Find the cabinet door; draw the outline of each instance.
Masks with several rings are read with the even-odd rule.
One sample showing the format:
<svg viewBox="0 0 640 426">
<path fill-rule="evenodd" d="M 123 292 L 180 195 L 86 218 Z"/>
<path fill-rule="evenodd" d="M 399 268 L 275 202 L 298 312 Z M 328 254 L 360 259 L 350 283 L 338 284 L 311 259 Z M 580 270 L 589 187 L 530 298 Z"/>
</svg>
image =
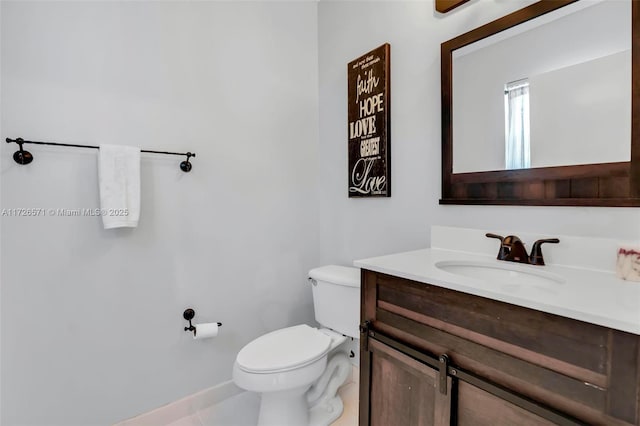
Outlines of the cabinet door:
<svg viewBox="0 0 640 426">
<path fill-rule="evenodd" d="M 517 406 L 505 400 L 495 396 L 477 387 L 459 380 L 457 384 L 457 405 L 456 414 L 458 426 L 534 426 L 532 425 L 550 426 L 556 424 L 547 420 Z"/>
<path fill-rule="evenodd" d="M 365 397 L 369 400 L 360 402 L 369 407 L 368 413 L 361 413 L 360 426 L 438 426 L 450 424 L 451 397 L 451 378 L 447 376 L 447 395 L 441 393 L 438 388 L 438 371 L 386 345 L 374 340 L 369 340 L 368 351 L 369 384 L 368 393 Z"/>
</svg>

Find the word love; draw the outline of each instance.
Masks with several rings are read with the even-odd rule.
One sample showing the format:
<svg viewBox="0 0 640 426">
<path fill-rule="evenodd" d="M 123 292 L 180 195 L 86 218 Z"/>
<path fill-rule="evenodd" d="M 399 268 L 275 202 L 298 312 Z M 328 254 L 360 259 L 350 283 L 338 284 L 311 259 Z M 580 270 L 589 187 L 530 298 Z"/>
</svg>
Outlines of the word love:
<svg viewBox="0 0 640 426">
<path fill-rule="evenodd" d="M 362 136 L 368 136 L 372 135 L 376 133 L 376 116 L 371 116 L 364 118 L 349 123 L 349 138 L 352 139 Z"/>
<path fill-rule="evenodd" d="M 374 164 L 375 158 L 360 158 L 355 164 L 352 171 L 351 181 L 353 185 L 349 187 L 349 192 L 356 192 L 362 194 L 380 194 L 385 190 L 386 184 L 386 176 L 371 176 L 371 171 Z"/>
<path fill-rule="evenodd" d="M 358 103 L 361 94 L 369 94 L 378 86 L 380 78 L 374 77 L 373 72 L 373 68 L 364 74 L 366 75 L 364 80 L 359 73 L 357 77 L 357 82 L 356 103 Z"/>
</svg>

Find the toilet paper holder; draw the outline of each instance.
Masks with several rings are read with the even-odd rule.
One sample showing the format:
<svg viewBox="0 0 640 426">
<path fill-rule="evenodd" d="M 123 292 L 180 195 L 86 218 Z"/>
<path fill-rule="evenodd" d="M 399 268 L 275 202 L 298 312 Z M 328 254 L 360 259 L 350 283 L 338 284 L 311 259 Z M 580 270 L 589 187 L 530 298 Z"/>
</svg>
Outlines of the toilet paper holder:
<svg viewBox="0 0 640 426">
<path fill-rule="evenodd" d="M 195 316 L 195 312 L 193 309 L 189 308 L 183 312 L 183 318 L 188 321 L 189 321 L 189 327 L 184 327 L 184 331 L 190 331 L 194 333 L 195 336 L 196 331 L 196 327 L 192 325 L 192 321 Z M 219 326 L 223 326 L 221 322 L 217 322 L 218 327 Z"/>
</svg>

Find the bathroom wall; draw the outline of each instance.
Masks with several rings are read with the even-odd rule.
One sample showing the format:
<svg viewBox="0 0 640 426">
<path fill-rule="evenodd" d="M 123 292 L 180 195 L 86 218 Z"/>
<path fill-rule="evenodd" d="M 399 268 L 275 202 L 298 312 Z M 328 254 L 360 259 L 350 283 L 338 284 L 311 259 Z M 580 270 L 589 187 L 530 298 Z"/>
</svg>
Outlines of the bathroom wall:
<svg viewBox="0 0 640 426">
<path fill-rule="evenodd" d="M 19 166 L 10 159 L 17 146 L 3 143 L 0 153 L 2 209 L 29 208 L 45 209 L 35 217 L 2 215 L 1 277 L 2 425 L 108 425 L 230 379 L 233 360 L 241 346 L 266 331 L 311 320 L 313 309 L 305 272 L 317 265 L 319 251 L 315 184 L 318 135 L 317 14 L 316 3 L 229 2 L 1 2 L 1 43 L 2 137 L 90 144 L 108 143 L 137 145 L 149 149 L 197 152 L 192 171 L 186 175 L 177 168 L 183 158 L 146 154 L 142 156 L 142 202 L 139 228 L 103 231 L 99 217 L 65 216 L 58 210 L 99 207 L 96 150 L 27 146 L 36 159 L 28 166 Z M 197 321 L 223 321 L 220 335 L 212 341 L 194 341 L 184 330 L 183 309 L 194 307 Z"/>
<path fill-rule="evenodd" d="M 2 315 L 2 274 L 3 270 L 1 258 L 2 260 L 2 225 L 0 220 L 0 423 L 1 425 L 3 416 L 2 403 L 2 396 L 3 396 L 1 383 L 3 382 L 2 363 L 3 358 L 1 333 Z M 0 135 L 5 134 L 1 131 L 3 130 L 1 117 L 2 115 L 2 104 L 1 100 L 3 94 L 1 84 L 0 85 Z M 0 169 L 0 209 L 2 206 L 2 176 L 3 174 Z M 1 81 L 2 56 L 0 53 L 0 79 Z M 0 24 L 2 20 L 2 8 L 0 5 Z M 2 43 L 2 35 L 0 30 L 0 47 Z"/>
<path fill-rule="evenodd" d="M 432 1 L 408 2 L 9 2 L 0 2 L 1 84 L 0 136 L 94 144 L 113 143 L 197 153 L 192 173 L 184 174 L 176 167 L 182 158 L 142 155 L 142 216 L 138 229 L 104 231 L 97 217 L 62 216 L 57 210 L 98 207 L 96 151 L 28 146 L 36 158 L 30 166 L 19 166 L 10 159 L 16 146 L 3 143 L 0 152 L 0 207 L 45 209 L 38 217 L 1 216 L 1 424 L 78 425 L 110 424 L 230 379 L 233 357 L 246 342 L 271 329 L 312 320 L 311 294 L 304 278 L 308 268 L 327 262 L 350 264 L 353 259 L 429 246 L 431 224 L 632 239 L 640 237 L 640 215 L 638 209 L 462 206 L 440 206 L 440 43 L 533 1 L 475 0 L 445 15 L 435 14 Z M 346 63 L 385 42 L 391 42 L 392 198 L 348 199 L 346 187 Z M 220 337 L 210 341 L 193 341 L 183 330 L 182 310 L 194 306 L 198 320 L 224 322 Z"/>
<path fill-rule="evenodd" d="M 523 231 L 547 235 L 560 234 L 636 239 L 640 236 L 640 209 L 626 208 L 531 207 L 517 206 L 441 206 L 437 202 L 441 194 L 440 46 L 442 42 L 532 3 L 534 1 L 474 0 L 444 15 L 435 12 L 433 1 L 417 2 L 319 2 L 320 167 L 320 239 L 322 262 L 350 262 L 355 259 L 427 247 L 430 240 L 430 226 L 434 224 L 487 229 Z M 347 141 L 346 63 L 385 42 L 391 43 L 391 130 L 392 198 L 347 199 Z"/>
</svg>

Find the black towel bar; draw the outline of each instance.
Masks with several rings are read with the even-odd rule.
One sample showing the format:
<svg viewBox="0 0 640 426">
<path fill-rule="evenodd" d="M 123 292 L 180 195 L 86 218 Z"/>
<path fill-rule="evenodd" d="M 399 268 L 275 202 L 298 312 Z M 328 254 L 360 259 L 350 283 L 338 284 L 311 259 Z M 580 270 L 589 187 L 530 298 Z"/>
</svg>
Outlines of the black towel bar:
<svg viewBox="0 0 640 426">
<path fill-rule="evenodd" d="M 91 145 L 72 144 L 51 142 L 31 141 L 20 138 L 13 139 L 9 138 L 5 138 L 7 143 L 15 143 L 19 145 L 19 150 L 14 153 L 13 158 L 16 163 L 24 165 L 31 163 L 33 160 L 33 155 L 29 152 L 24 150 L 22 146 L 24 144 L 33 144 L 42 145 L 59 146 L 83 148 L 99 149 L 99 146 Z M 141 149 L 141 152 L 148 153 L 163 154 L 170 155 L 187 156 L 186 160 L 180 163 L 180 169 L 184 172 L 188 172 L 191 170 L 192 166 L 189 159 L 196 156 L 196 154 L 191 152 L 182 153 L 165 151 L 149 150 Z"/>
</svg>

